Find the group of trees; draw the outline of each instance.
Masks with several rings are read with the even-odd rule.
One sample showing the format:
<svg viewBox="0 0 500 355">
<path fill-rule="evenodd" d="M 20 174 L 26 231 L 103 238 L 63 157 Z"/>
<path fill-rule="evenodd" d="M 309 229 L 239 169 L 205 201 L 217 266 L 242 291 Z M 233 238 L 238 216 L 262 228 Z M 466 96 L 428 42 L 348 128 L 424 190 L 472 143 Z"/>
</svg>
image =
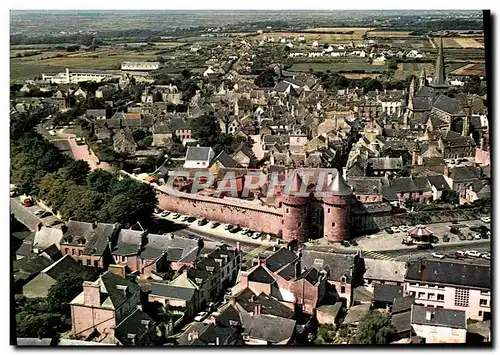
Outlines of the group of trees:
<svg viewBox="0 0 500 355">
<path fill-rule="evenodd" d="M 41 198 L 55 210 L 60 212 L 63 219 L 73 218 L 77 220 L 91 222 L 96 221 L 127 224 L 139 221 L 146 222 L 150 217 L 157 203 L 156 195 L 153 189 L 149 185 L 128 179 L 121 180 L 114 174 L 108 171 L 98 170 L 91 172 L 87 163 L 83 161 L 76 161 L 60 153 L 56 147 L 34 131 L 33 126 L 36 122 L 32 115 L 21 118 L 13 118 L 11 128 L 11 180 L 21 193 Z"/>
<path fill-rule="evenodd" d="M 84 280 L 83 275 L 66 272 L 60 276 L 58 282 L 50 288 L 47 299 L 28 299 L 20 294 L 16 294 L 15 299 L 16 323 L 16 337 L 48 337 L 52 338 L 63 332 L 69 330 L 71 326 L 71 317 L 69 304 L 77 295 L 83 291 L 82 285 Z"/>
<path fill-rule="evenodd" d="M 394 340 L 395 328 L 389 315 L 378 310 L 374 309 L 369 311 L 360 322 L 355 333 L 351 333 L 347 328 L 341 326 L 338 330 L 334 325 L 328 324 L 323 324 L 319 326 L 315 337 L 314 343 L 319 344 L 344 343 L 353 344 L 387 344 Z"/>
</svg>

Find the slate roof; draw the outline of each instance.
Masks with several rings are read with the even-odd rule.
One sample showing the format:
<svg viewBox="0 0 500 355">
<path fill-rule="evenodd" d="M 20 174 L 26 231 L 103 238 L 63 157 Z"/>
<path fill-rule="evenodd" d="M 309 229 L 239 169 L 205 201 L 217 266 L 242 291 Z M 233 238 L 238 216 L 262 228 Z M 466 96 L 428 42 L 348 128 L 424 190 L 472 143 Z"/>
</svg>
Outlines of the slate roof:
<svg viewBox="0 0 500 355">
<path fill-rule="evenodd" d="M 284 266 L 293 262 L 298 259 L 298 256 L 294 253 L 286 248 L 282 248 L 266 259 L 266 266 L 270 271 L 275 272 L 280 269 Z"/>
<path fill-rule="evenodd" d="M 140 231 L 136 231 L 128 229 L 122 229 L 119 233 L 117 243 L 112 252 L 112 254 L 117 255 L 133 255 L 138 253 L 142 243 L 142 237 L 144 232 Z"/>
<path fill-rule="evenodd" d="M 479 175 L 478 171 L 475 167 L 469 166 L 458 166 L 460 167 L 456 167 L 449 169 L 449 173 L 450 173 L 449 177 L 455 182 L 466 181 L 476 179 L 480 176 Z"/>
<path fill-rule="evenodd" d="M 236 295 L 235 298 L 236 303 L 244 309 L 248 313 L 254 312 L 256 304 L 260 304 L 261 308 L 261 314 L 266 314 L 289 319 L 293 317 L 294 311 L 290 308 L 282 304 L 278 300 L 263 293 L 260 293 L 258 296 L 248 288 L 247 288 Z"/>
<path fill-rule="evenodd" d="M 223 167 L 230 168 L 241 168 L 242 166 L 234 159 L 227 153 L 223 150 L 219 155 L 212 160 L 211 165 L 216 164 L 214 163 L 219 162 Z"/>
<path fill-rule="evenodd" d="M 431 260 L 422 260 L 423 271 L 419 273 L 419 265 L 418 261 L 411 261 L 404 279 L 409 280 L 422 281 L 431 283 L 452 285 L 483 289 L 491 289 L 491 265 L 480 265 Z"/>
<path fill-rule="evenodd" d="M 307 268 L 315 268 L 319 271 L 324 270 L 328 271 L 328 279 L 334 281 L 339 281 L 341 277 L 345 275 L 347 279 L 347 282 L 350 282 L 350 271 L 354 266 L 355 255 L 346 254 L 337 254 L 324 252 L 320 252 L 306 249 L 302 251 L 301 260 L 301 266 Z"/>
<path fill-rule="evenodd" d="M 173 299 L 189 301 L 193 299 L 195 289 L 191 288 L 186 288 L 169 285 L 165 283 L 155 282 L 151 282 L 151 295 L 159 296 L 168 299 Z"/>
<path fill-rule="evenodd" d="M 415 303 L 415 295 L 410 295 L 412 296 L 401 297 L 397 297 L 394 301 L 392 308 L 392 314 L 409 311 L 411 310 L 411 306 Z"/>
<path fill-rule="evenodd" d="M 101 117 L 104 116 L 105 118 L 106 114 L 106 110 L 104 109 L 88 109 L 86 112 L 87 116 Z"/>
<path fill-rule="evenodd" d="M 185 120 L 182 118 L 172 118 L 170 122 L 170 127 L 171 125 L 172 130 L 191 130 L 189 121 Z"/>
<path fill-rule="evenodd" d="M 137 309 L 122 321 L 115 329 L 115 337 L 119 340 L 122 345 L 127 346 L 131 346 L 136 344 L 140 339 L 154 324 L 154 320 L 148 315 L 142 311 Z M 129 334 L 135 334 L 135 342 L 133 342 L 133 339 L 129 337 Z"/>
<path fill-rule="evenodd" d="M 258 266 L 255 270 L 251 271 L 251 272 L 248 276 L 248 281 L 261 283 L 270 284 L 274 283 L 275 282 L 274 278 L 270 275 L 268 271 L 265 270 L 263 266 Z"/>
<path fill-rule="evenodd" d="M 349 308 L 342 324 L 349 325 L 354 325 L 360 322 L 369 311 L 371 306 L 370 304 L 363 304 L 359 305 L 356 305 Z"/>
<path fill-rule="evenodd" d="M 36 274 L 37 274 L 52 263 L 52 261 L 44 257 L 36 255 L 30 257 L 26 257 L 19 260 L 14 260 L 13 265 L 14 277 L 15 281 L 24 279 L 25 280 Z"/>
<path fill-rule="evenodd" d="M 432 101 L 430 97 L 414 97 L 413 100 L 413 109 L 416 110 L 431 110 L 432 106 Z"/>
<path fill-rule="evenodd" d="M 383 194 L 383 189 L 384 183 L 383 185 L 384 178 L 368 177 L 349 177 L 347 183 L 352 187 L 354 195 L 355 193 L 363 194 Z"/>
<path fill-rule="evenodd" d="M 242 321 L 244 330 L 244 334 L 248 334 L 252 338 L 265 340 L 271 343 L 279 343 L 291 338 L 295 331 L 296 320 L 288 319 L 268 315 L 252 316 L 241 314 Z"/>
<path fill-rule="evenodd" d="M 457 310 L 446 309 L 431 307 L 426 307 L 417 305 L 413 305 L 411 312 L 411 324 L 420 324 L 424 325 L 435 326 L 448 327 L 456 329 L 467 329 L 466 316 L 466 312 Z M 432 316 L 431 320 L 426 320 L 426 311 L 432 312 Z"/>
<path fill-rule="evenodd" d="M 78 264 L 70 255 L 65 255 L 60 259 L 41 271 L 46 274 L 53 279 L 58 280 L 65 272 L 69 272 L 81 275 L 85 280 L 94 273 L 92 268 L 87 268 L 83 266 Z"/>
<path fill-rule="evenodd" d="M 396 332 L 397 333 L 408 332 L 412 330 L 411 321 L 411 311 L 407 310 L 409 311 L 400 312 L 402 313 L 393 314 L 391 318 L 391 321 L 395 328 Z"/>
<path fill-rule="evenodd" d="M 397 193 L 427 191 L 431 188 L 422 180 L 424 179 L 421 178 L 401 177 L 403 178 L 394 178 L 391 182 L 391 188 Z"/>
<path fill-rule="evenodd" d="M 206 147 L 196 147 L 188 146 L 187 152 L 186 155 L 186 161 L 199 161 L 203 160 L 208 161 L 210 157 L 210 149 L 212 148 Z"/>
<path fill-rule="evenodd" d="M 447 113 L 454 115 L 460 115 L 465 114 L 465 113 L 462 106 L 459 101 L 453 98 L 451 98 L 443 94 L 441 94 L 434 103 L 433 107 L 441 110 Z"/>
<path fill-rule="evenodd" d="M 363 258 L 364 266 L 365 271 L 363 277 L 370 280 L 379 280 L 397 282 L 403 282 L 406 270 L 405 263 L 401 261 L 385 260 L 369 258 Z"/>
<path fill-rule="evenodd" d="M 317 308 L 317 311 L 321 311 L 322 312 L 327 313 L 335 319 L 336 319 L 342 307 L 342 302 L 337 302 L 333 305 L 324 305 Z"/>
<path fill-rule="evenodd" d="M 374 302 L 379 302 L 391 304 L 393 303 L 395 298 L 402 297 L 403 293 L 403 286 L 392 285 L 378 284 L 374 284 Z"/>
<path fill-rule="evenodd" d="M 115 309 L 116 309 L 127 300 L 128 296 L 140 291 L 140 287 L 136 283 L 129 281 L 123 278 L 108 271 L 102 275 L 96 282 L 101 286 L 101 293 L 107 294 Z M 118 288 L 117 286 L 122 286 L 127 287 L 126 296 L 124 291 Z M 107 301 L 105 300 L 103 303 Z"/>
<path fill-rule="evenodd" d="M 368 160 L 368 164 L 372 164 L 371 165 L 374 170 L 393 170 L 400 169 L 404 166 L 403 165 L 402 157 L 395 158 L 387 157 L 382 157 L 378 158 L 369 158 Z"/>
<path fill-rule="evenodd" d="M 230 326 L 226 327 L 222 327 L 217 325 L 211 324 L 207 324 L 199 322 L 192 322 L 189 326 L 180 336 L 177 341 L 179 345 L 192 345 L 205 346 L 211 344 L 215 344 L 217 338 L 219 338 L 219 344 L 226 344 L 234 335 L 237 332 L 235 328 Z M 195 339 L 189 340 L 189 334 L 194 331 L 199 331 L 199 338 Z"/>
<path fill-rule="evenodd" d="M 88 232 L 84 236 L 88 243 L 84 246 L 83 254 L 88 255 L 102 255 L 108 246 L 108 238 L 111 238 L 117 227 L 117 225 L 106 223 L 98 223 L 96 228 Z"/>
<path fill-rule="evenodd" d="M 438 191 L 447 190 L 449 189 L 449 186 L 444 178 L 444 176 L 442 175 L 428 175 L 427 177 L 431 186 L 434 186 Z"/>
</svg>

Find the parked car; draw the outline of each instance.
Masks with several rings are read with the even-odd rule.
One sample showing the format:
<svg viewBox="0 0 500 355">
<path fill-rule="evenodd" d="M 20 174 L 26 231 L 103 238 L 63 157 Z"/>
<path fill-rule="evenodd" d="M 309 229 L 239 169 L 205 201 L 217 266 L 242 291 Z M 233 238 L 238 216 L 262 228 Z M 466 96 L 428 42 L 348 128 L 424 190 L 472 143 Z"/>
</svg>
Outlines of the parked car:
<svg viewBox="0 0 500 355">
<path fill-rule="evenodd" d="M 241 231 L 242 233 L 246 235 L 249 231 L 250 232 L 251 231 L 247 228 L 243 228 Z"/>
<path fill-rule="evenodd" d="M 459 240 L 464 241 L 467 239 L 466 236 L 461 233 L 459 234 L 458 235 Z"/>
<path fill-rule="evenodd" d="M 435 252 L 430 255 L 436 258 L 442 259 L 445 258 L 445 255 L 441 253 Z"/>
<path fill-rule="evenodd" d="M 159 214 L 163 212 L 160 208 L 154 208 L 154 212 L 155 214 Z"/>
<path fill-rule="evenodd" d="M 42 209 L 38 209 L 34 214 L 37 216 L 40 216 L 46 211 Z"/>
<path fill-rule="evenodd" d="M 359 246 L 359 244 L 354 240 L 350 242 L 352 246 Z"/>
<path fill-rule="evenodd" d="M 470 240 L 474 240 L 474 238 L 472 234 L 473 233 L 468 233 L 466 239 L 470 241 Z"/>
<path fill-rule="evenodd" d="M 55 226 L 63 223 L 63 222 L 59 220 L 56 220 L 52 222 L 51 221 L 50 226 Z"/>
<path fill-rule="evenodd" d="M 342 240 L 341 245 L 345 247 L 349 247 L 352 245 L 347 241 L 343 241 Z"/>
<path fill-rule="evenodd" d="M 52 213 L 51 213 L 47 211 L 44 212 L 38 217 L 42 218 L 46 218 L 52 216 Z"/>
<path fill-rule="evenodd" d="M 406 225 L 401 225 L 403 226 L 399 226 L 399 229 L 403 232 L 405 232 L 409 230 L 410 228 L 410 227 Z"/>
<path fill-rule="evenodd" d="M 400 229 L 398 227 L 394 226 L 392 226 L 391 229 L 394 233 L 399 233 L 400 231 Z"/>
<path fill-rule="evenodd" d="M 10 191 L 10 197 L 17 197 L 18 195 L 17 191 L 14 189 Z"/>
<path fill-rule="evenodd" d="M 160 216 L 162 217 L 166 217 L 171 213 L 168 211 L 164 211 L 162 212 L 161 212 Z"/>
<path fill-rule="evenodd" d="M 469 250 L 465 252 L 465 255 L 473 257 L 480 257 L 481 255 L 481 253 L 477 251 L 473 250 Z"/>
<path fill-rule="evenodd" d="M 231 234 L 232 233 L 236 233 L 240 231 L 240 227 L 238 226 L 234 226 L 233 228 L 229 230 Z"/>
<path fill-rule="evenodd" d="M 207 224 L 208 222 L 209 221 L 205 218 L 203 218 L 199 220 L 198 223 L 199 226 L 203 226 Z"/>
<path fill-rule="evenodd" d="M 455 252 L 455 256 L 460 257 L 458 258 L 462 258 L 466 256 L 464 252 L 459 250 Z"/>
<path fill-rule="evenodd" d="M 27 207 L 29 207 L 33 206 L 33 202 L 32 199 L 28 198 L 27 198 L 23 200 L 23 205 Z"/>
<path fill-rule="evenodd" d="M 229 224 L 227 224 L 224 228 L 226 229 L 224 230 L 229 230 L 233 229 L 234 226 Z"/>
<path fill-rule="evenodd" d="M 219 222 L 212 222 L 210 226 L 210 228 L 214 229 L 218 227 L 220 224 Z"/>
<path fill-rule="evenodd" d="M 182 218 L 181 219 L 182 222 L 186 222 L 189 218 L 189 216 L 185 216 Z"/>
<path fill-rule="evenodd" d="M 186 222 L 191 223 L 197 220 L 196 219 L 195 217 L 188 217 L 186 221 Z"/>
<path fill-rule="evenodd" d="M 450 229 L 450 233 L 457 235 L 459 235 L 461 233 L 459 229 L 455 227 L 451 227 Z"/>
<path fill-rule="evenodd" d="M 254 233 L 254 231 L 250 230 L 248 230 L 243 233 L 246 237 L 247 236 L 251 237 Z"/>
<path fill-rule="evenodd" d="M 394 234 L 393 230 L 391 228 L 387 227 L 386 229 L 385 227 L 385 231 L 389 234 Z"/>
<path fill-rule="evenodd" d="M 474 239 L 476 240 L 480 240 L 481 238 L 481 234 L 477 233 L 475 234 L 474 235 Z"/>
<path fill-rule="evenodd" d="M 479 219 L 485 223 L 489 223 L 491 222 L 491 218 L 487 216 L 483 217 L 482 217 Z"/>
<path fill-rule="evenodd" d="M 454 259 L 458 259 L 459 257 L 455 254 L 453 253 L 449 253 L 444 256 L 447 258 Z"/>
<path fill-rule="evenodd" d="M 443 242 L 448 242 L 450 241 L 450 237 L 446 234 L 444 234 L 442 240 L 443 238 Z"/>
<path fill-rule="evenodd" d="M 491 258 L 490 254 L 488 253 L 484 253 L 480 256 L 483 258 L 487 260 L 490 260 Z"/>
<path fill-rule="evenodd" d="M 201 322 L 207 318 L 208 314 L 207 312 L 200 312 L 194 319 L 195 321 L 200 322 Z"/>
<path fill-rule="evenodd" d="M 261 237 L 261 233 L 260 232 L 256 232 L 252 234 L 251 237 L 253 239 L 257 239 Z"/>
<path fill-rule="evenodd" d="M 175 214 L 171 217 L 174 219 L 178 219 L 181 215 L 178 213 Z"/>
</svg>

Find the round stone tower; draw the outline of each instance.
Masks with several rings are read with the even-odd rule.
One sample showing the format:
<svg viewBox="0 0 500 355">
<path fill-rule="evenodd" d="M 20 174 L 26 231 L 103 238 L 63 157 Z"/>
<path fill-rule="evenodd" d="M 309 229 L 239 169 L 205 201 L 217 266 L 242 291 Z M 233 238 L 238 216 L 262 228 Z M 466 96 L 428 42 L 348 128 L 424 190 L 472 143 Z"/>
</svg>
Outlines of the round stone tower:
<svg viewBox="0 0 500 355">
<path fill-rule="evenodd" d="M 284 242 L 287 244 L 296 240 L 300 246 L 304 241 L 308 231 L 308 210 L 309 196 L 304 193 L 307 189 L 299 175 L 295 171 L 288 186 L 285 189 L 284 193 L 281 197 L 282 209 L 283 217 L 281 222 L 282 224 L 281 228 L 283 235 Z"/>
<path fill-rule="evenodd" d="M 339 242 L 349 238 L 350 218 L 350 207 L 352 194 L 352 190 L 345 182 L 338 171 L 330 183 L 327 187 L 325 192 L 327 196 L 323 197 L 322 201 L 324 212 L 324 237 L 330 242 Z"/>
</svg>

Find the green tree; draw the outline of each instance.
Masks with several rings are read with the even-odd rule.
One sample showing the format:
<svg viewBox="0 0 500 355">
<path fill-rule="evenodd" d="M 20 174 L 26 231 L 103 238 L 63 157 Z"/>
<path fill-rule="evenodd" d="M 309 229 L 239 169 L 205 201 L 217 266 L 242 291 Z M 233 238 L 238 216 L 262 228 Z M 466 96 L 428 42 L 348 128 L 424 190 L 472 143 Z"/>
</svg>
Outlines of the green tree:
<svg viewBox="0 0 500 355">
<path fill-rule="evenodd" d="M 87 183 L 90 188 L 95 191 L 103 194 L 109 191 L 111 185 L 118 181 L 116 177 L 111 173 L 102 169 L 98 169 L 91 172 L 87 175 Z"/>
<path fill-rule="evenodd" d="M 266 70 L 259 74 L 257 78 L 255 80 L 255 85 L 262 87 L 268 88 L 269 87 L 274 87 L 276 83 L 275 78 L 275 72 L 271 69 L 266 69 Z"/>
<path fill-rule="evenodd" d="M 193 138 L 197 139 L 200 145 L 200 146 L 204 146 L 211 147 L 217 144 L 221 131 L 219 124 L 213 115 L 209 116 L 201 116 L 192 120 L 190 124 Z"/>
<path fill-rule="evenodd" d="M 61 316 L 61 314 L 53 313 L 44 313 L 35 315 L 25 312 L 16 313 L 16 337 L 26 338 L 30 337 L 32 338 L 41 337 L 45 338 L 49 337 L 51 338 L 56 336 L 60 332 L 62 325 L 64 325 L 66 318 Z"/>
<path fill-rule="evenodd" d="M 58 282 L 51 287 L 47 297 L 47 301 L 53 312 L 70 315 L 70 308 L 69 303 L 83 291 L 83 286 L 84 276 L 80 274 L 76 274 L 71 272 L 65 272 L 58 278 Z"/>
<path fill-rule="evenodd" d="M 390 343 L 395 332 L 395 328 L 391 321 L 391 318 L 387 314 L 383 314 L 377 310 L 371 310 L 361 321 L 358 327 L 358 332 L 354 342 L 357 344 L 385 344 Z"/>
<path fill-rule="evenodd" d="M 59 170 L 59 173 L 63 179 L 70 180 L 78 184 L 82 184 L 86 182 L 87 175 L 90 171 L 90 166 L 86 161 L 82 160 L 73 160 Z"/>
<path fill-rule="evenodd" d="M 441 197 L 441 201 L 445 203 L 449 203 L 454 204 L 458 203 L 458 194 L 456 191 L 452 190 L 443 190 Z"/>
<path fill-rule="evenodd" d="M 320 344 L 331 343 L 333 340 L 335 333 L 335 326 L 331 324 L 323 324 L 318 327 L 318 329 L 315 341 L 316 344 Z"/>
</svg>

